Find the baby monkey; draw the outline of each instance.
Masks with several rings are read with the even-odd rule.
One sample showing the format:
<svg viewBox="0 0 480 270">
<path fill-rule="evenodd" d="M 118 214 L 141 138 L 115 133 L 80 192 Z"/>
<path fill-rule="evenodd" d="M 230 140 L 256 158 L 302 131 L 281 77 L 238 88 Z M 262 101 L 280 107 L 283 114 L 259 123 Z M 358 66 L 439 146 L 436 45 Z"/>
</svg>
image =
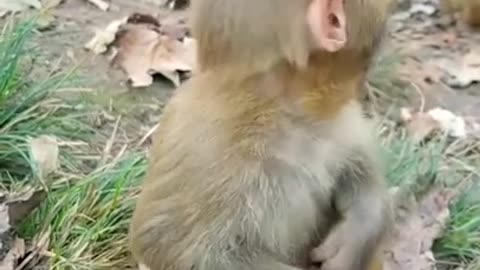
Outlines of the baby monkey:
<svg viewBox="0 0 480 270">
<path fill-rule="evenodd" d="M 288 270 L 309 269 L 313 264 L 323 270 L 367 270 L 390 221 L 390 209 L 382 170 L 378 160 L 374 133 L 369 120 L 365 119 L 358 101 L 358 94 L 382 35 L 386 18 L 390 11 L 390 0 L 193 0 L 191 4 L 192 33 L 198 42 L 198 65 L 196 75 L 179 89 L 164 110 L 159 128 L 154 136 L 146 179 L 134 213 L 129 234 L 131 249 L 137 261 L 153 270 Z"/>
</svg>

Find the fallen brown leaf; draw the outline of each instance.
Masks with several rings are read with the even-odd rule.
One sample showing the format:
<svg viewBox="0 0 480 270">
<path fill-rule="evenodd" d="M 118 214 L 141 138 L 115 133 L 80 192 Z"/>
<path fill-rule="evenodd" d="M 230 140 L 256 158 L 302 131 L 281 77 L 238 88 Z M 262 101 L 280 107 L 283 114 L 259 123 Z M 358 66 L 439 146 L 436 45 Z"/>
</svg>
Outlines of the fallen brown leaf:
<svg viewBox="0 0 480 270">
<path fill-rule="evenodd" d="M 159 22 L 156 17 L 153 16 L 148 14 L 136 13 L 132 13 L 128 18 L 127 23 L 132 24 L 149 24 L 159 27 L 161 26 Z"/>
<path fill-rule="evenodd" d="M 424 198 L 417 202 L 411 193 L 408 199 L 396 200 L 397 204 L 397 208 L 408 209 L 402 215 L 398 215 L 393 230 L 393 235 L 384 251 L 385 255 L 384 270 L 431 270 L 435 269 L 435 259 L 431 250 L 434 240 L 440 237 L 449 217 L 449 211 L 448 206 L 455 194 L 453 191 L 444 189 L 435 189 L 427 194 Z"/>
<path fill-rule="evenodd" d="M 0 235 L 1 235 L 7 232 L 10 228 L 10 220 L 8 212 L 8 205 L 7 205 L 3 202 L 1 202 L 0 205 Z"/>
<path fill-rule="evenodd" d="M 46 10 L 40 14 L 39 15 L 36 21 L 36 23 L 38 27 L 39 30 L 43 30 L 48 28 L 52 26 L 56 19 L 52 12 L 50 10 Z"/>
<path fill-rule="evenodd" d="M 0 0 L 0 13 L 11 12 L 18 12 L 26 10 L 32 7 L 38 9 L 42 8 L 42 3 L 38 0 Z"/>
<path fill-rule="evenodd" d="M 412 113 L 408 112 L 403 108 L 402 115 L 403 121 L 405 122 L 407 131 L 414 141 L 418 142 L 422 141 L 431 135 L 435 131 L 440 129 L 440 124 L 428 114 L 423 112 Z"/>
<path fill-rule="evenodd" d="M 29 254 L 21 261 L 21 263 L 14 269 L 17 270 L 25 269 L 29 263 L 30 263 L 36 259 L 38 259 L 39 255 L 44 255 L 42 254 L 48 253 L 48 248 L 50 241 L 51 232 L 51 228 L 49 227 L 44 231 L 35 236 L 34 242 L 32 246 L 29 250 Z"/>
<path fill-rule="evenodd" d="M 122 26 L 127 23 L 129 17 L 125 17 L 120 19 L 112 21 L 106 28 L 101 30 L 97 30 L 94 36 L 90 41 L 85 44 L 85 48 L 91 51 L 96 54 L 100 54 L 104 53 L 108 50 L 108 46 L 115 40 L 117 33 Z"/>
<path fill-rule="evenodd" d="M 401 115 L 402 119 L 405 123 L 408 132 L 414 141 L 418 142 L 423 140 L 430 136 L 434 131 L 441 131 L 450 136 L 457 138 L 463 138 L 467 136 L 466 125 L 465 120 L 461 117 L 458 116 L 447 110 L 439 108 L 435 108 L 426 112 L 419 112 L 413 113 L 408 109 L 402 107 Z"/>
<path fill-rule="evenodd" d="M 165 35 L 161 35 L 159 29 L 150 24 L 130 24 L 125 26 L 125 31 L 117 41 L 118 52 L 113 60 L 115 64 L 123 69 L 128 75 L 133 87 L 143 87 L 151 85 L 153 82 L 152 74 L 161 74 L 171 81 L 177 86 L 180 84 L 180 76 L 179 71 L 192 71 L 194 67 L 196 41 L 190 39 L 186 39 L 182 42 Z"/>
<path fill-rule="evenodd" d="M 56 7 L 63 3 L 64 0 L 43 0 L 42 3 L 43 7 L 47 9 L 55 8 Z"/>
<path fill-rule="evenodd" d="M 37 190 L 30 188 L 20 193 L 10 195 L 5 204 L 8 205 L 9 222 L 11 225 L 15 225 L 26 217 L 43 202 L 46 197 L 46 192 L 43 190 Z"/>
<path fill-rule="evenodd" d="M 466 87 L 476 82 L 480 82 L 480 51 L 473 50 L 466 54 L 460 59 L 456 61 L 451 61 L 447 64 L 445 64 L 441 67 L 448 73 L 448 77 L 444 79 L 447 84 L 453 87 L 457 87 L 462 88 Z"/>
<path fill-rule="evenodd" d="M 26 253 L 25 242 L 21 239 L 15 236 L 15 232 L 12 228 L 13 225 L 19 221 L 18 218 L 23 218 L 33 210 L 40 203 L 33 203 L 31 202 L 38 199 L 40 192 L 34 192 L 30 189 L 25 192 L 16 194 L 5 194 L 0 191 L 0 270 L 13 270 L 17 268 L 18 259 L 22 258 Z M 22 205 L 29 205 L 28 209 L 20 207 L 17 206 Z"/>
<path fill-rule="evenodd" d="M 110 9 L 110 5 L 109 3 L 102 0 L 86 0 L 90 3 L 94 5 L 100 9 L 100 10 L 104 11 L 108 11 L 109 7 Z"/>
<path fill-rule="evenodd" d="M 112 54 L 111 59 L 112 63 L 123 70 L 127 75 L 130 82 L 133 87 L 143 87 L 151 85 L 153 81 L 152 75 L 156 74 L 160 74 L 169 80 L 176 86 L 180 86 L 180 72 L 192 72 L 196 64 L 196 40 L 187 37 L 188 30 L 183 21 L 181 26 L 171 25 L 163 25 L 153 16 L 147 14 L 135 13 L 122 19 L 111 22 L 104 30 L 97 31 L 95 35 L 84 47 L 98 54 L 104 53 L 111 47 Z"/>
<path fill-rule="evenodd" d="M 24 240 L 19 238 L 16 238 L 13 242 L 12 246 L 4 258 L 0 262 L 0 270 L 13 270 L 15 269 L 17 260 L 25 255 L 26 249 Z"/>
<path fill-rule="evenodd" d="M 29 141 L 30 150 L 31 158 L 35 162 L 37 171 L 37 175 L 43 180 L 47 175 L 53 172 L 57 169 L 58 165 L 58 161 L 59 149 L 57 139 L 54 137 L 44 135 L 37 138 L 34 138 Z"/>
</svg>

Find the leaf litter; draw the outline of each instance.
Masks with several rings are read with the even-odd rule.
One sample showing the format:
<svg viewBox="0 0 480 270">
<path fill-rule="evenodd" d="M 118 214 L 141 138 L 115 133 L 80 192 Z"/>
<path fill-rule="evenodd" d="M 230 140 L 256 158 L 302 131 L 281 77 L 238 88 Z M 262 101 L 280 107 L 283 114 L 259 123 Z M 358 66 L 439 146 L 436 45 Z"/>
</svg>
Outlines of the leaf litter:
<svg viewBox="0 0 480 270">
<path fill-rule="evenodd" d="M 24 190 L 9 194 L 0 193 L 0 270 L 7 270 L 22 269 L 27 262 L 32 259 L 32 252 L 23 262 L 18 261 L 26 255 L 26 249 L 24 240 L 16 236 L 14 227 L 20 223 L 46 199 L 47 194 L 44 188 L 26 187 Z M 37 177 L 43 180 L 52 173 L 56 171 L 58 167 L 59 146 L 56 138 L 52 136 L 43 135 L 29 140 L 30 157 L 34 166 L 34 171 Z"/>
<path fill-rule="evenodd" d="M 113 65 L 123 70 L 127 75 L 132 87 L 145 87 L 153 84 L 153 74 L 161 74 L 176 86 L 181 85 L 181 72 L 194 72 L 195 62 L 196 41 L 186 36 L 186 32 L 180 30 L 176 31 L 171 27 L 165 27 L 153 16 L 135 13 L 127 17 L 112 22 L 103 30 L 97 31 L 96 35 L 84 46 L 96 54 L 104 54 L 111 48 L 113 52 L 111 59 Z"/>
<path fill-rule="evenodd" d="M 31 8 L 40 9 L 42 8 L 42 4 L 41 1 L 37 0 L 0 0 L 0 15 L 3 16 L 10 12 L 19 12 L 27 10 Z"/>
<path fill-rule="evenodd" d="M 392 234 L 384 250 L 385 257 L 383 270 L 436 270 L 436 265 L 435 257 L 431 249 L 435 240 L 441 237 L 450 215 L 449 205 L 457 194 L 452 190 L 441 188 L 435 188 L 431 190 L 418 201 L 412 193 L 406 192 L 395 187 L 392 191 L 394 200 L 395 215 L 395 223 L 392 229 Z"/>
<path fill-rule="evenodd" d="M 41 204 L 46 197 L 46 192 L 43 190 L 38 190 L 33 188 L 29 188 L 21 192 L 10 194 L 0 194 L 0 270 L 15 270 L 21 264 L 20 260 L 27 254 L 27 248 L 24 240 L 16 236 L 14 229 L 14 226 L 24 219 L 35 209 Z"/>
<path fill-rule="evenodd" d="M 56 171 L 58 167 L 59 148 L 57 139 L 53 136 L 42 135 L 36 138 L 29 139 L 30 154 L 36 170 L 37 175 L 42 181 L 50 174 Z"/>
<path fill-rule="evenodd" d="M 401 117 L 406 126 L 408 132 L 415 142 L 419 142 L 424 140 L 437 131 L 439 131 L 454 138 L 459 138 L 463 139 L 467 137 L 466 121 L 461 117 L 456 115 L 450 111 L 440 108 L 435 108 L 425 112 L 418 112 L 412 113 L 410 109 L 406 108 L 401 108 Z"/>
</svg>

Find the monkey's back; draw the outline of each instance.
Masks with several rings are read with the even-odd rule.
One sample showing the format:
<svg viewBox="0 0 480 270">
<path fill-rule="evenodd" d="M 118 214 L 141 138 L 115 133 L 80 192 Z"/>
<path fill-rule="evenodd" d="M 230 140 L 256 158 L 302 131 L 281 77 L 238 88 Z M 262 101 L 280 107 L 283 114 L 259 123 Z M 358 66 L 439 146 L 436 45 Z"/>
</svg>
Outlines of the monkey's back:
<svg viewBox="0 0 480 270">
<path fill-rule="evenodd" d="M 327 224 L 337 221 L 330 208 L 319 209 L 319 205 L 329 205 L 336 171 L 329 170 L 325 164 L 335 163 L 344 157 L 329 159 L 332 151 L 341 152 L 343 136 L 351 138 L 352 134 L 336 134 L 336 126 L 344 128 L 343 118 L 355 116 L 362 122 L 359 106 L 342 111 L 335 121 L 312 126 L 288 115 L 277 98 L 265 96 L 255 92 L 256 81 L 241 84 L 216 82 L 215 88 L 202 87 L 213 85 L 208 81 L 215 79 L 199 74 L 179 90 L 166 107 L 152 146 L 146 180 L 133 217 L 130 234 L 132 250 L 139 261 L 158 266 L 151 270 L 169 269 L 191 269 L 192 265 L 198 270 L 228 269 L 228 261 L 220 261 L 226 253 L 231 258 L 251 258 L 261 256 L 272 256 L 286 263 L 297 265 L 305 263 L 311 248 L 318 243 L 324 232 L 319 232 L 316 228 L 329 228 Z M 360 125 L 352 131 L 361 143 L 363 130 Z M 240 85 L 246 89 L 227 89 L 227 85 Z M 337 143 L 332 143 L 321 136 L 336 137 Z"/>
</svg>

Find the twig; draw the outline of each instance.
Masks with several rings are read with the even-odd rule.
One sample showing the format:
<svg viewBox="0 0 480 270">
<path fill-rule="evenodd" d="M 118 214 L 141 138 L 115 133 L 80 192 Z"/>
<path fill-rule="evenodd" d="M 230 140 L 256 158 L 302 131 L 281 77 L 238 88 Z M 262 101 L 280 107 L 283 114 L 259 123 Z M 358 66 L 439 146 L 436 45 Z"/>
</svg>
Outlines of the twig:
<svg viewBox="0 0 480 270">
<path fill-rule="evenodd" d="M 158 128 L 158 124 L 157 124 L 151 128 L 142 138 L 137 144 L 136 147 L 138 147 L 142 146 L 145 142 L 155 131 Z"/>
<path fill-rule="evenodd" d="M 102 157 L 99 163 L 99 167 L 103 166 L 107 160 L 114 142 L 120 122 L 121 118 L 121 116 L 118 117 L 111 135 L 105 146 L 102 156 Z"/>
<path fill-rule="evenodd" d="M 423 95 L 422 91 L 418 85 L 412 82 L 411 83 L 411 84 L 413 87 L 415 91 L 416 91 L 420 98 L 420 105 L 419 112 L 423 113 L 425 108 L 425 102 L 426 104 L 424 93 Z"/>
</svg>

